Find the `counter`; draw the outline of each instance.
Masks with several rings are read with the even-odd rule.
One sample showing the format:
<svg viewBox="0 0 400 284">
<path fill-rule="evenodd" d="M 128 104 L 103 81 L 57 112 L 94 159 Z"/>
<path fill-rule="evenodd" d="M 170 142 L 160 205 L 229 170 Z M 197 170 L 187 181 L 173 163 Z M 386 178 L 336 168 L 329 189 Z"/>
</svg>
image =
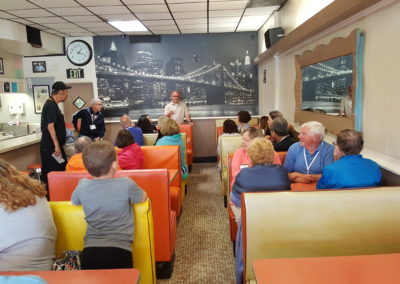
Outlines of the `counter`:
<svg viewBox="0 0 400 284">
<path fill-rule="evenodd" d="M 41 134 L 31 134 L 19 137 L 2 140 L 0 142 L 0 154 L 3 153 L 24 147 L 34 144 L 39 143 L 41 139 Z"/>
</svg>

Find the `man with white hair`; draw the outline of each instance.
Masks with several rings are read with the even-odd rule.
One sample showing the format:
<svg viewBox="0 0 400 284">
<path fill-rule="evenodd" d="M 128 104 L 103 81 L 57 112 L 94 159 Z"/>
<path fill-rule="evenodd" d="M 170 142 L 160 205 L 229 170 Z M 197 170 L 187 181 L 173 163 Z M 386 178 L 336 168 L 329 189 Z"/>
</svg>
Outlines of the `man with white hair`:
<svg viewBox="0 0 400 284">
<path fill-rule="evenodd" d="M 333 145 L 324 142 L 325 128 L 320 122 L 314 121 L 313 121 L 302 124 L 300 130 L 299 139 L 300 141 L 290 146 L 284 162 L 284 167 L 289 171 L 289 177 L 292 182 L 305 183 L 310 183 L 318 181 L 324 167 L 334 162 L 333 149 L 334 151 Z"/>
<path fill-rule="evenodd" d="M 94 141 L 100 140 L 104 137 L 105 129 L 104 117 L 101 112 L 102 106 L 102 100 L 95 98 L 90 101 L 90 107 L 88 108 L 82 109 L 76 113 L 72 117 L 72 122 L 75 128 L 78 132 L 80 136 L 86 136 L 90 138 Z"/>
<path fill-rule="evenodd" d="M 123 129 L 127 130 L 131 133 L 134 138 L 135 144 L 136 142 L 139 146 L 143 146 L 144 145 L 144 141 L 142 129 L 139 127 L 135 127 L 130 117 L 126 115 L 124 115 L 120 117 L 120 124 L 122 128 Z"/>
</svg>

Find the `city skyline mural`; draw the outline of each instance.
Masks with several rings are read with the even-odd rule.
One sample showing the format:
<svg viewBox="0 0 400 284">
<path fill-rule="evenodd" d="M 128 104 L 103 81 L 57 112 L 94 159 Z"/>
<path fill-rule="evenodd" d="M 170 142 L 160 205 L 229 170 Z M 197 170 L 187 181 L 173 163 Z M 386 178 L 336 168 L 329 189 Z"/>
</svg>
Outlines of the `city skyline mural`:
<svg viewBox="0 0 400 284">
<path fill-rule="evenodd" d="M 175 35 L 162 35 L 159 42 L 131 43 L 130 38 L 118 36 L 94 37 L 94 46 L 97 82 L 99 98 L 104 101 L 104 108 L 103 112 L 106 117 L 118 117 L 126 113 L 136 120 L 141 114 L 147 113 L 156 118 L 162 115 L 165 106 L 170 100 L 170 93 L 174 90 L 180 90 L 182 101 L 186 102 L 192 117 L 203 117 L 234 116 L 240 110 L 248 110 L 252 114 L 258 114 L 258 86 L 257 67 L 251 63 L 257 54 L 257 32 L 238 33 Z"/>
</svg>

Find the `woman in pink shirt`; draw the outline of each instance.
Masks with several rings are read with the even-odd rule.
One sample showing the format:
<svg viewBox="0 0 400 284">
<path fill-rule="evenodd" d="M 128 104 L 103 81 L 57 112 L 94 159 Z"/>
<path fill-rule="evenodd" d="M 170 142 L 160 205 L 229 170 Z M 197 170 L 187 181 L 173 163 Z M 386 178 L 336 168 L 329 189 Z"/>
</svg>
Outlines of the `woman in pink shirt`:
<svg viewBox="0 0 400 284">
<path fill-rule="evenodd" d="M 251 161 L 247 153 L 247 149 L 252 139 L 259 137 L 265 137 L 260 129 L 254 127 L 250 127 L 243 132 L 242 139 L 242 147 L 236 150 L 232 159 L 231 166 L 232 178 L 230 186 L 231 189 L 235 181 L 236 177 L 240 171 L 241 168 L 247 167 L 251 167 Z M 281 165 L 282 164 L 278 154 L 274 151 L 274 159 L 273 164 Z"/>
</svg>

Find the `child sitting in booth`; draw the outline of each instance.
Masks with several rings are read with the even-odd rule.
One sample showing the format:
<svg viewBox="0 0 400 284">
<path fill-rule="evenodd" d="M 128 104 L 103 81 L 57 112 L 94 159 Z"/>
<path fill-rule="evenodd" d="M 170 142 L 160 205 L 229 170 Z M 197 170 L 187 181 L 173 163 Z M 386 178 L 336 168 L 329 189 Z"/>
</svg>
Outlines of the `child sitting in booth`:
<svg viewBox="0 0 400 284">
<path fill-rule="evenodd" d="M 84 164 L 93 179 L 81 179 L 78 184 L 72 195 L 71 200 L 74 205 L 82 205 L 85 215 L 86 221 L 88 225 L 85 237 L 85 241 L 81 264 L 83 269 L 106 269 L 129 268 L 133 268 L 133 260 L 131 247 L 134 240 L 134 218 L 131 204 L 145 201 L 148 195 L 141 189 L 129 178 L 113 178 L 118 167 L 116 152 L 112 144 L 106 141 L 100 141 L 89 145 L 84 150 L 82 155 Z"/>
<path fill-rule="evenodd" d="M 144 155 L 142 151 L 140 146 L 136 143 L 135 144 L 134 138 L 130 131 L 124 129 L 119 131 L 116 139 L 115 144 L 117 147 L 118 161 L 120 168 L 124 170 L 133 169 L 138 169 L 142 168 L 144 161 Z"/>
</svg>

